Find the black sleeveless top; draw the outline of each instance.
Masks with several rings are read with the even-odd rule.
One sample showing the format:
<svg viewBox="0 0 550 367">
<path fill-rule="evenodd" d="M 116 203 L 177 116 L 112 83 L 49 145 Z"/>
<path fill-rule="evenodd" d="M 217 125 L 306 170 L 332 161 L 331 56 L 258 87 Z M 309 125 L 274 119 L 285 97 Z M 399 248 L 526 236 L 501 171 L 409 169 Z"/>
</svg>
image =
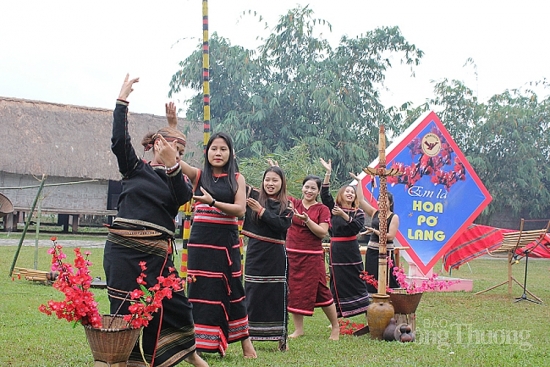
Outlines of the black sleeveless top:
<svg viewBox="0 0 550 367">
<path fill-rule="evenodd" d="M 373 216 L 372 218 L 372 222 L 371 227 L 375 229 L 380 230 L 380 228 L 379 211 L 376 211 Z M 370 234 L 370 241 L 372 242 L 379 243 L 380 240 L 378 235 L 373 232 L 373 233 Z M 387 218 L 387 226 L 386 231 L 388 231 L 392 220 L 395 213 L 391 213 Z M 386 244 L 393 244 L 393 240 L 388 240 L 387 239 Z"/>
<path fill-rule="evenodd" d="M 205 177 L 202 175 L 203 171 L 199 171 L 200 177 L 194 190 L 195 196 L 204 196 L 200 188 L 204 180 L 212 180 L 210 187 L 208 191 L 212 197 L 216 201 L 233 204 L 235 199 L 235 195 L 232 191 L 227 173 L 210 177 Z M 204 203 L 196 202 L 193 219 L 193 224 L 212 224 L 233 225 L 237 229 L 237 217 L 225 214 L 224 212 L 217 208 Z"/>
<path fill-rule="evenodd" d="M 210 178 L 205 177 L 202 170 L 200 170 L 200 175 L 199 180 L 194 190 L 194 194 L 198 196 L 202 196 L 203 194 L 200 189 L 204 180 L 213 180 L 209 183 L 210 188 L 209 192 L 213 199 L 221 202 L 234 204 L 235 194 L 232 192 L 228 177 L 226 173 L 219 175 L 214 175 Z M 236 176 L 238 179 L 238 172 Z"/>
</svg>

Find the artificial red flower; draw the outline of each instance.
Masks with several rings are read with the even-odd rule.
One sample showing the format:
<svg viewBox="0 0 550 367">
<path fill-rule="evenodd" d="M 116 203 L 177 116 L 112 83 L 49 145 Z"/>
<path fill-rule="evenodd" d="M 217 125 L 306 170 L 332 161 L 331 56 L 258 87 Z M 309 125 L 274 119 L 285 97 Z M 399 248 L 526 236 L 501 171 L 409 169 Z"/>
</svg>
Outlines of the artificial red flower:
<svg viewBox="0 0 550 367">
<path fill-rule="evenodd" d="M 53 245 L 47 252 L 52 255 L 52 263 L 51 270 L 59 273 L 58 278 L 53 282 L 53 287 L 63 293 L 66 298 L 62 301 L 48 301 L 46 305 L 43 304 L 39 306 L 39 311 L 47 315 L 55 314 L 60 319 L 65 319 L 70 322 L 79 323 L 97 328 L 101 327 L 101 317 L 98 310 L 98 305 L 94 298 L 94 294 L 90 291 L 90 287 L 92 280 L 89 268 L 92 264 L 87 259 L 89 252 L 86 252 L 86 258 L 83 257 L 79 248 L 74 249 L 75 257 L 74 262 L 74 266 L 68 263 L 62 262 L 66 257 L 62 250 L 62 246 L 57 244 L 57 237 L 52 237 Z"/>
<path fill-rule="evenodd" d="M 153 314 L 161 308 L 163 299 L 171 299 L 173 291 L 177 291 L 183 289 L 183 279 L 177 277 L 174 268 L 169 269 L 170 273 L 167 277 L 161 276 L 157 277 L 157 283 L 147 289 L 145 280 L 146 276 L 144 272 L 147 268 L 144 261 L 139 263 L 142 273 L 138 276 L 137 281 L 141 288 L 130 292 L 130 296 L 132 303 L 128 308 L 129 314 L 124 315 L 124 320 L 131 324 L 134 328 L 147 326 L 149 322 L 153 318 Z"/>
<path fill-rule="evenodd" d="M 424 279 L 419 285 L 414 280 L 408 281 L 404 269 L 401 267 L 393 266 L 392 260 L 388 258 L 388 265 L 396 278 L 400 291 L 410 294 L 421 293 L 429 291 L 434 291 L 446 289 L 452 285 L 460 282 L 460 280 L 438 280 L 438 274 L 434 273 L 428 279 Z M 374 276 L 364 271 L 362 271 L 359 276 L 362 280 L 378 289 L 378 283 Z M 390 293 L 394 292 L 398 289 L 387 288 L 387 292 Z"/>
</svg>

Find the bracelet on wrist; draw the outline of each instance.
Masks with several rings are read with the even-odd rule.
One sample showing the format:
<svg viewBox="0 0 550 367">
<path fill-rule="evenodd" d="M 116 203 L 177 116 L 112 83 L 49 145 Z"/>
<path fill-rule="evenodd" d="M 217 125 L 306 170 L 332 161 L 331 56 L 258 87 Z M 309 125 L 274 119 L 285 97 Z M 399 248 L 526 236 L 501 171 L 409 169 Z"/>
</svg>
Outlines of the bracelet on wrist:
<svg viewBox="0 0 550 367">
<path fill-rule="evenodd" d="M 214 198 L 211 203 L 209 205 L 210 207 L 214 207 L 214 206 L 216 202 L 216 201 Z"/>
<path fill-rule="evenodd" d="M 331 173 L 327 172 L 326 174 L 325 172 L 325 176 L 331 176 Z"/>
</svg>

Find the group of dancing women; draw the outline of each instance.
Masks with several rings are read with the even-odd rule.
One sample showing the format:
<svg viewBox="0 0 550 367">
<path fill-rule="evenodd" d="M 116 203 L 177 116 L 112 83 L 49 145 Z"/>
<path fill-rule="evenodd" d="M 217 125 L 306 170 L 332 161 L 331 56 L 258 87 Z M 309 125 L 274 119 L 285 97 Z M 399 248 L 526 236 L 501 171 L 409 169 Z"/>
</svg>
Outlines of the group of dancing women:
<svg viewBox="0 0 550 367">
<path fill-rule="evenodd" d="M 288 339 L 304 336 L 304 316 L 311 316 L 319 306 L 330 321 L 330 340 L 338 340 L 340 331 L 338 318 L 365 314 L 373 292 L 360 277 L 364 267 L 357 238 L 365 229 L 365 212 L 374 219 L 366 232 L 371 234 L 368 251 L 377 249 L 378 211 L 365 200 L 357 186 L 346 185 L 340 188 L 334 199 L 330 191 L 331 161 L 319 160 L 325 170 L 324 180 L 311 174 L 303 179 L 301 199 L 287 195 L 285 173 L 276 163 L 270 161 L 259 188 L 250 187 L 237 169 L 232 139 L 225 133 L 213 133 L 206 146 L 203 168 L 192 167 L 182 159 L 186 143 L 185 135 L 177 129 L 176 107 L 173 103 L 166 104 L 167 126 L 141 139 L 145 151 L 152 150 L 153 158 L 149 161 L 139 158 L 132 146 L 128 130 L 128 98 L 139 78 L 130 79 L 127 74 L 116 103 L 113 123 L 112 146 L 122 178 L 122 191 L 119 198 L 117 216 L 110 227 L 105 248 L 104 262 L 111 314 L 128 314 L 130 294 L 136 287 L 136 280 L 143 271 L 140 263 L 146 262 L 148 288 L 161 276 L 167 276 L 174 268 L 174 252 L 175 218 L 181 205 L 194 199 L 193 222 L 188 243 L 188 289 L 174 292 L 172 298 L 164 300 L 161 309 L 144 329 L 140 345 L 136 345 L 127 366 L 174 366 L 183 361 L 196 366 L 208 366 L 201 353 L 217 353 L 224 356 L 230 343 L 240 342 L 244 358 L 258 358 L 252 341 L 275 341 L 282 352 L 288 350 Z M 248 238 L 244 275 L 242 271 L 238 221 L 239 217 L 245 217 L 242 234 Z M 399 223 L 397 215 L 390 213 L 388 224 L 388 244 L 393 240 Z M 330 279 L 327 286 L 324 239 L 329 233 L 331 240 L 328 247 Z M 369 264 L 377 264 L 377 254 L 367 258 L 366 267 L 370 274 L 377 276 L 377 269 L 369 270 Z M 294 332 L 288 333 L 288 313 L 293 318 Z"/>
</svg>

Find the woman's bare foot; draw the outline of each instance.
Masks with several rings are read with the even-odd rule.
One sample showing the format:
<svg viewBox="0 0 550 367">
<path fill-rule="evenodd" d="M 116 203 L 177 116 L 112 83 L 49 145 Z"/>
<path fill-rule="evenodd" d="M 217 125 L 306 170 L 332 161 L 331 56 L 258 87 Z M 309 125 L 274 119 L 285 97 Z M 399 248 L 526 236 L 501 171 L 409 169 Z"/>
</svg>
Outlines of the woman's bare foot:
<svg viewBox="0 0 550 367">
<path fill-rule="evenodd" d="M 330 340 L 339 340 L 340 330 L 339 326 L 337 324 L 336 328 L 335 326 L 332 327 L 331 332 L 329 339 Z"/>
<path fill-rule="evenodd" d="M 187 363 L 191 364 L 196 367 L 207 367 L 209 366 L 207 362 L 202 359 L 196 352 L 194 352 L 186 358 L 184 359 Z"/>
<path fill-rule="evenodd" d="M 295 331 L 293 333 L 289 335 L 289 338 L 293 339 L 303 336 L 304 334 L 303 332 Z"/>
<path fill-rule="evenodd" d="M 243 340 L 242 339 L 241 344 L 244 358 L 248 358 L 255 359 L 257 358 L 257 355 L 253 345 L 250 339 L 248 338 Z"/>
<path fill-rule="evenodd" d="M 280 340 L 278 344 L 278 347 L 279 351 L 285 352 L 289 350 L 288 344 L 288 340 Z"/>
</svg>

